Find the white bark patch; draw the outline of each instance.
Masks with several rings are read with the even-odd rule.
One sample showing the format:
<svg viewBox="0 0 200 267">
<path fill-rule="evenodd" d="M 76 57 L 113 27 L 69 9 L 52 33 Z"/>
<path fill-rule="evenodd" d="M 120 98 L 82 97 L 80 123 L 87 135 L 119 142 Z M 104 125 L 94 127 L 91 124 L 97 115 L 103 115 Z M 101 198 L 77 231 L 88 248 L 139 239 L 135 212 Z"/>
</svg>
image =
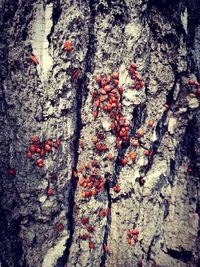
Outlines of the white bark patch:
<svg viewBox="0 0 200 267">
<path fill-rule="evenodd" d="M 181 21 L 184 29 L 187 34 L 188 20 L 188 12 L 186 7 L 183 13 L 181 13 Z"/>
<path fill-rule="evenodd" d="M 46 81 L 48 76 L 48 72 L 52 65 L 52 59 L 50 55 L 49 54 L 48 48 L 49 44 L 47 37 L 50 33 L 53 24 L 52 19 L 53 4 L 51 3 L 45 6 L 42 4 L 38 4 L 36 10 L 35 17 L 33 21 L 32 32 L 31 44 L 32 44 L 33 53 L 39 61 L 39 65 L 37 65 L 37 69 L 42 82 Z"/>
<path fill-rule="evenodd" d="M 170 134 L 173 134 L 176 128 L 177 124 L 177 119 L 172 117 L 173 118 L 169 118 L 168 125 L 168 130 Z"/>
<path fill-rule="evenodd" d="M 138 42 L 136 41 L 140 38 L 141 34 L 141 30 L 142 30 L 140 25 L 135 23 L 136 22 L 132 22 L 128 24 L 127 24 L 125 28 L 125 35 L 130 38 L 128 40 L 126 43 L 128 49 L 131 49 L 133 45 L 133 43 Z"/>
<path fill-rule="evenodd" d="M 42 267 L 52 267 L 56 266 L 56 263 L 59 257 L 60 258 L 62 256 L 65 249 L 66 239 L 67 241 L 67 237 L 66 235 L 63 237 L 58 241 L 56 246 L 48 250 L 47 254 L 45 256 L 44 260 L 42 264 Z"/>
<path fill-rule="evenodd" d="M 199 106 L 199 102 L 195 95 L 193 94 L 191 94 L 186 97 L 188 102 L 188 106 L 192 109 L 198 108 Z"/>
</svg>

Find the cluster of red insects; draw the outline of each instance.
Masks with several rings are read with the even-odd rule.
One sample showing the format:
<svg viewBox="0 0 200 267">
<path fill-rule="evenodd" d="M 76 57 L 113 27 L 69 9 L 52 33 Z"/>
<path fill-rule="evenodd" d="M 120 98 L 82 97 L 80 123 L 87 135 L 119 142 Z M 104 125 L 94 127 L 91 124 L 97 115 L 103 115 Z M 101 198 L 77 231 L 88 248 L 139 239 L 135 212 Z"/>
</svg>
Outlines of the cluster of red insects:
<svg viewBox="0 0 200 267">
<path fill-rule="evenodd" d="M 104 78 L 100 74 L 96 76 L 96 81 L 99 85 L 99 90 L 95 90 L 92 94 L 95 106 L 93 113 L 94 118 L 96 119 L 100 110 L 102 110 L 109 115 L 112 120 L 110 127 L 113 133 L 116 137 L 116 147 L 119 148 L 123 142 L 131 141 L 130 143 L 133 148 L 142 147 L 141 139 L 144 135 L 144 129 L 139 129 L 134 137 L 129 137 L 129 125 L 126 121 L 126 117 L 121 115 L 121 105 L 120 101 L 123 88 L 119 86 L 119 76 L 118 72 L 113 72 L 112 75 L 107 74 Z M 95 196 L 104 189 L 104 179 L 98 175 L 99 171 L 99 165 L 95 160 L 91 160 L 91 165 L 84 163 L 82 167 L 79 168 L 79 172 L 81 176 L 79 180 L 79 185 L 85 189 L 81 195 L 84 198 Z M 51 151 L 52 141 L 48 140 L 39 145 L 38 144 L 39 140 L 32 138 L 33 143 L 30 147 L 26 157 L 32 158 L 32 154 L 36 152 L 43 156 L 45 155 L 45 151 L 47 152 Z M 144 85 L 144 81 L 137 70 L 137 64 L 132 63 L 127 69 L 131 78 L 134 82 L 134 88 L 139 91 Z M 105 134 L 101 129 L 92 139 L 93 143 L 95 147 L 96 153 L 101 154 L 109 150 L 104 142 Z M 128 231 L 128 243 L 133 246 L 138 240 L 139 231 L 136 228 Z M 129 159 L 134 162 L 137 156 L 134 149 L 121 159 L 121 165 L 124 166 L 128 163 Z M 89 223 L 89 218 L 82 218 L 81 222 L 89 233 L 93 233 L 94 229 Z M 190 79 L 187 84 L 195 87 L 197 95 L 200 95 L 200 90 L 199 83 Z M 66 51 L 70 53 L 73 49 L 71 41 L 67 40 L 64 44 Z M 109 207 L 106 211 L 100 210 L 98 216 L 100 217 L 107 216 L 110 210 Z M 80 75 L 80 70 L 76 69 L 72 75 L 72 79 L 77 79 Z M 83 240 L 87 240 L 91 238 L 90 234 L 86 233 L 79 237 Z M 119 184 L 112 187 L 115 192 L 119 193 L 121 191 Z M 36 65 L 40 63 L 35 56 L 31 55 L 31 59 Z M 43 161 L 40 157 L 37 161 L 38 168 L 43 166 Z M 151 156 L 153 151 L 145 149 L 144 154 L 147 156 Z M 149 120 L 146 127 L 152 127 L 154 124 L 154 120 Z M 58 231 L 63 231 L 63 226 L 59 224 L 55 226 Z M 105 157 L 109 160 L 111 160 L 115 157 L 110 153 Z M 94 249 L 94 243 L 90 241 L 89 244 L 89 249 Z M 80 140 L 80 147 L 84 150 L 84 141 Z M 52 189 L 48 188 L 48 195 L 52 195 Z M 58 139 L 54 145 L 58 146 L 61 142 Z M 107 252 L 108 248 L 106 244 L 104 244 L 104 251 Z M 15 170 L 9 170 L 10 174 L 15 174 Z M 144 184 L 144 180 L 142 177 L 139 183 Z M 188 167 L 188 172 L 192 174 L 192 169 Z M 137 266 L 142 266 L 141 260 L 139 261 Z M 164 104 L 167 110 L 170 107 L 166 104 Z M 79 176 L 76 172 L 74 176 Z"/>
<path fill-rule="evenodd" d="M 93 226 L 89 224 L 89 218 L 87 217 L 82 217 L 81 219 L 81 223 L 84 227 L 85 225 L 85 230 L 87 230 L 87 232 L 81 235 L 80 238 L 85 241 L 88 240 L 89 240 L 89 247 L 91 250 L 95 248 L 95 246 L 93 242 L 91 240 L 91 235 L 94 231 L 94 227 Z M 109 206 L 104 212 L 102 209 L 99 211 L 98 217 L 101 219 L 103 217 L 107 217 L 110 211 L 110 210 Z M 104 252 L 106 253 L 108 252 L 108 248 L 107 244 L 104 243 L 103 248 L 104 248 Z"/>
<path fill-rule="evenodd" d="M 43 159 L 46 155 L 52 151 L 52 148 L 58 149 L 58 148 L 61 143 L 60 139 L 57 139 L 54 143 L 51 139 L 47 140 L 41 142 L 37 136 L 32 136 L 31 138 L 32 142 L 27 153 L 27 157 L 30 159 L 32 159 L 34 153 L 39 155 L 39 159 L 37 159 L 36 163 L 38 167 L 42 168 L 44 163 Z"/>
<path fill-rule="evenodd" d="M 144 81 L 142 77 L 141 77 L 139 73 L 136 69 L 138 68 L 136 64 L 134 63 L 132 63 L 128 69 L 130 76 L 131 74 L 131 79 L 135 82 L 135 86 L 133 87 L 137 90 L 140 90 L 144 85 Z"/>
<path fill-rule="evenodd" d="M 126 118 L 122 115 L 120 111 L 121 109 L 121 102 L 120 104 L 121 96 L 122 91 L 123 93 L 123 88 L 119 86 L 119 76 L 118 72 L 113 72 L 112 75 L 107 74 L 104 78 L 100 74 L 96 76 L 96 81 L 99 85 L 99 90 L 95 90 L 92 94 L 93 100 L 94 98 L 95 108 L 93 114 L 94 118 L 96 119 L 100 110 L 102 110 L 108 114 L 112 121 L 110 127 L 115 135 L 116 137 L 116 146 L 119 147 L 121 141 L 127 141 L 128 139 L 129 124 L 126 122 Z"/>
<path fill-rule="evenodd" d="M 139 232 L 137 228 L 136 228 L 132 230 L 128 230 L 127 234 L 128 238 L 128 243 L 133 246 L 135 246 L 135 245 L 138 240 L 138 238 Z"/>
<path fill-rule="evenodd" d="M 97 194 L 103 190 L 104 186 L 104 182 L 103 178 L 99 176 L 99 165 L 97 161 L 93 160 L 91 160 L 91 165 L 87 164 L 89 163 L 84 163 L 82 167 L 79 168 L 80 179 L 79 180 L 79 185 L 85 189 L 81 194 L 82 197 L 85 198 L 97 195 Z"/>
<path fill-rule="evenodd" d="M 197 96 L 198 95 L 200 95 L 200 86 L 198 82 L 194 80 L 188 80 L 188 85 L 193 87 L 194 88 L 195 88 Z"/>
<path fill-rule="evenodd" d="M 82 218 L 81 219 L 81 224 L 84 225 L 86 229 L 89 233 L 93 233 L 94 231 L 94 227 L 91 225 L 89 225 L 89 218 L 84 217 Z M 91 238 L 90 234 L 86 233 L 85 233 L 81 235 L 80 238 L 85 241 L 88 240 L 89 240 L 89 247 L 90 249 L 94 249 L 95 247 L 93 242 L 91 242 Z"/>
</svg>

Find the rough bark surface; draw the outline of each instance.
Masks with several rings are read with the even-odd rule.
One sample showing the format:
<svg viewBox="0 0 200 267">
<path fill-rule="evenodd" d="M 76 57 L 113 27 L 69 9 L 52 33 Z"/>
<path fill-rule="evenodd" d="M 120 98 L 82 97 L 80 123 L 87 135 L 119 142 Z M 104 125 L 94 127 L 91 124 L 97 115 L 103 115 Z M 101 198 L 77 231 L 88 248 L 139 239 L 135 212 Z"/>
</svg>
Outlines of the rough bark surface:
<svg viewBox="0 0 200 267">
<path fill-rule="evenodd" d="M 96 0 L 76 1 L 52 0 L 46 1 L 26 0 L 1 0 L 0 6 L 1 16 L 1 30 L 0 117 L 1 133 L 0 140 L 1 170 L 0 201 L 0 266 L 47 267 L 98 266 L 117 267 L 140 266 L 138 261 L 142 260 L 143 266 L 182 267 L 200 265 L 199 217 L 200 213 L 200 145 L 199 128 L 200 122 L 199 97 L 188 84 L 188 79 L 200 80 L 200 0 L 187 1 L 147 0 Z M 145 132 L 142 142 L 154 152 L 151 161 L 145 156 L 143 147 L 137 148 L 135 163 L 130 162 L 122 168 L 118 160 L 131 151 L 131 144 L 123 145 L 119 150 L 115 146 L 115 137 L 110 129 L 110 117 L 100 110 L 95 121 L 92 112 L 94 104 L 92 93 L 98 86 L 95 80 L 96 74 L 111 73 L 115 70 L 119 71 L 119 82 L 124 88 L 121 100 L 122 111 L 130 125 L 130 136 L 134 136 L 139 128 L 143 128 Z M 99 174 L 106 180 L 103 191 L 97 195 L 85 199 L 81 197 L 82 190 L 74 171 L 94 159 L 99 162 Z M 25 157 L 33 135 L 37 135 L 42 140 L 61 138 L 62 143 L 59 148 L 46 156 L 43 168 L 38 168 L 34 161 Z M 106 159 L 106 153 L 98 155 L 95 151 L 92 139 L 102 128 L 106 135 L 105 143 L 115 158 L 111 161 Z M 128 74 L 127 67 L 132 63 L 136 63 L 146 85 L 139 91 L 133 89 L 132 81 Z M 81 223 L 82 217 L 89 217 L 90 223 L 94 228 L 90 241 L 94 242 L 95 248 L 89 249 L 88 241 L 81 240 L 80 236 L 85 233 L 85 227 Z M 127 230 L 139 228 L 139 240 L 133 248 L 127 241 Z M 71 53 L 67 53 L 63 44 L 68 39 L 72 41 L 73 49 Z M 99 218 L 98 213 L 108 207 L 110 211 L 107 217 Z M 32 52 L 41 63 L 36 66 L 29 58 Z M 117 194 L 111 187 L 116 183 L 120 185 L 121 191 Z M 54 171 L 58 178 L 52 183 L 49 178 Z M 50 185 L 53 189 L 53 196 L 47 196 L 47 189 Z M 76 79 L 72 79 L 72 75 L 79 68 L 80 76 Z M 147 128 L 147 121 L 153 119 L 154 123 L 152 128 Z M 142 176 L 146 182 L 141 187 L 138 180 Z M 8 174 L 8 169 L 16 169 L 16 175 Z M 79 140 L 84 140 L 85 144 L 84 148 L 79 146 Z M 64 228 L 61 232 L 56 227 L 63 224 Z M 108 244 L 108 253 L 104 248 L 104 244 Z M 188 173 L 188 167 L 192 168 L 192 173 Z M 169 105 L 169 109 L 164 108 L 165 104 Z"/>
</svg>

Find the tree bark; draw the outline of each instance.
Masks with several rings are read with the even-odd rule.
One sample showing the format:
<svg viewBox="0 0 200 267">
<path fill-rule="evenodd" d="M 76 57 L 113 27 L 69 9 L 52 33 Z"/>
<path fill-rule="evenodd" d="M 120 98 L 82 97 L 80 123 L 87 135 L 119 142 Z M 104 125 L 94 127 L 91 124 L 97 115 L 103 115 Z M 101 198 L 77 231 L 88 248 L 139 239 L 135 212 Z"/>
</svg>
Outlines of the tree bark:
<svg viewBox="0 0 200 267">
<path fill-rule="evenodd" d="M 198 85 L 188 85 L 188 80 L 200 81 L 200 1 L 178 0 L 174 1 L 160 0 L 98 0 L 75 1 L 52 0 L 47 1 L 35 0 L 2 0 L 0 4 L 1 18 L 1 33 L 0 114 L 1 136 L 0 145 L 1 191 L 0 250 L 0 266 L 46 267 L 99 266 L 113 267 L 146 266 L 179 267 L 200 266 L 199 244 L 200 184 L 200 146 L 199 129 L 200 121 Z M 115 134 L 111 129 L 112 118 L 100 108 L 96 120 L 92 113 L 95 109 L 94 91 L 101 89 L 95 79 L 97 74 L 111 74 L 115 71 L 119 72 L 119 84 L 124 89 L 120 97 L 120 114 L 125 117 L 129 125 L 128 140 L 119 147 L 115 145 Z M 88 198 L 82 196 L 83 189 L 79 184 L 84 172 L 95 159 L 100 167 L 95 169 L 104 182 L 103 190 L 97 194 Z M 47 140 L 61 140 L 61 145 L 44 155 L 44 166 L 40 169 L 35 162 L 40 157 L 35 154 L 32 159 L 27 158 L 27 151 L 32 143 L 31 137 L 37 135 L 43 143 Z M 134 87 L 134 83 L 127 68 L 133 63 L 137 64 L 137 69 L 146 84 L 137 91 Z M 92 138 L 100 135 L 109 150 L 98 154 Z M 136 243 L 133 247 L 128 242 L 127 230 L 139 229 Z M 133 147 L 132 142 L 139 129 L 143 129 L 145 133 L 139 140 L 141 146 Z M 88 224 L 94 228 L 88 240 L 82 240 L 82 235 L 88 232 L 87 228 Z M 64 46 L 65 40 L 70 40 L 74 49 L 68 53 Z M 38 65 L 31 61 L 30 55 L 35 55 L 39 61 Z M 137 158 L 133 162 L 129 156 L 134 149 Z M 125 156 L 129 163 L 122 167 L 121 161 Z M 116 184 L 120 186 L 120 192 L 115 192 L 113 188 Z M 84 226 L 82 218 L 89 218 L 89 223 Z M 144 155 L 144 149 L 152 152 L 151 156 Z M 114 156 L 110 161 L 106 157 L 109 152 Z M 154 121 L 153 127 L 148 127 L 149 119 Z M 89 242 L 94 244 L 94 249 L 89 248 Z M 47 193 L 50 187 L 53 194 Z M 85 170 L 81 170 L 85 163 Z"/>
</svg>

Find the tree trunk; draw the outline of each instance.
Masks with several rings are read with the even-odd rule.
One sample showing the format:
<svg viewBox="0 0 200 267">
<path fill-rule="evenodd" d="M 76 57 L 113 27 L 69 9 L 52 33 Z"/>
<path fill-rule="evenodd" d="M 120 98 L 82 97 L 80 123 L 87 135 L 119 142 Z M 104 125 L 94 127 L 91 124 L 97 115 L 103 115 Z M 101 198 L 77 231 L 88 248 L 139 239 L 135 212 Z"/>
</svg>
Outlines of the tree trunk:
<svg viewBox="0 0 200 267">
<path fill-rule="evenodd" d="M 160 266 L 164 267 L 181 266 L 200 266 L 199 246 L 200 182 L 200 147 L 199 128 L 200 122 L 198 81 L 200 77 L 200 0 L 176 0 L 99 0 L 66 0 L 39 1 L 33 0 L 1 0 L 1 72 L 0 76 L 1 94 L 0 116 L 1 134 L 1 164 L 1 175 L 0 266 L 55 267 L 89 266 L 99 267 Z M 101 91 L 101 101 L 99 104 L 99 91 L 103 89 L 96 81 L 96 74 L 103 76 L 119 71 L 119 87 L 117 83 L 117 74 L 115 73 L 110 83 L 115 90 L 110 92 Z M 43 156 L 38 153 L 27 153 L 31 145 L 46 150 Z M 70 40 L 73 49 L 64 47 L 65 40 Z M 44 165 L 39 167 L 38 158 L 44 159 Z M 41 143 L 30 139 L 36 135 Z M 92 189 L 93 196 L 84 195 Z M 109 105 L 113 105 L 110 112 L 107 111 Z M 136 230 L 128 235 L 127 230 Z M 123 139 L 123 126 L 126 135 Z M 127 122 L 122 122 L 125 115 Z M 88 183 L 84 180 L 88 175 Z"/>
</svg>

